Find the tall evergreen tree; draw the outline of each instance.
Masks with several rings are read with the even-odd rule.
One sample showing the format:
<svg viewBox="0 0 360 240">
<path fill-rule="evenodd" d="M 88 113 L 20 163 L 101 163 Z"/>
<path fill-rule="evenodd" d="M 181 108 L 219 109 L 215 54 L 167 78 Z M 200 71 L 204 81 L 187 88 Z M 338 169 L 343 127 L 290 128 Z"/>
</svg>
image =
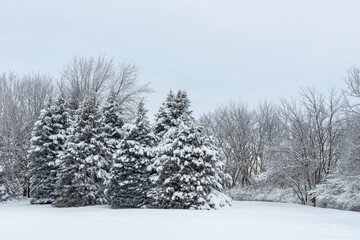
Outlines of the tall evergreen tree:
<svg viewBox="0 0 360 240">
<path fill-rule="evenodd" d="M 110 150 L 112 154 L 116 152 L 117 146 L 120 142 L 123 136 L 122 132 L 122 128 L 125 123 L 123 114 L 123 110 L 120 105 L 116 98 L 115 93 L 111 92 L 103 108 L 103 114 L 102 119 L 104 139 L 106 146 Z"/>
<path fill-rule="evenodd" d="M 136 118 L 133 124 L 126 124 L 123 126 L 124 132 L 124 138 L 119 145 L 119 149 L 115 155 L 114 164 L 111 170 L 110 178 L 110 182 L 107 189 L 107 194 L 110 204 L 113 208 L 130 207 L 139 207 L 143 205 L 145 201 L 147 192 L 149 185 L 149 175 L 147 168 L 150 164 L 153 155 L 151 149 L 154 145 L 155 139 L 154 135 L 152 134 L 149 122 L 146 116 L 146 111 L 144 107 L 144 103 L 140 102 L 138 109 Z"/>
<path fill-rule="evenodd" d="M 173 109 L 175 109 L 175 96 L 171 89 L 167 96 L 165 101 L 161 105 L 159 110 L 155 117 L 156 117 L 155 122 L 154 133 L 160 138 L 164 135 L 169 128 L 174 125 L 173 120 L 174 116 L 173 115 Z"/>
<path fill-rule="evenodd" d="M 156 115 L 154 133 L 161 139 L 164 135 L 171 127 L 175 127 L 180 124 L 180 120 L 185 121 L 191 121 L 195 120 L 191 117 L 192 112 L 189 108 L 190 106 L 190 102 L 185 91 L 180 90 L 175 94 L 170 90 L 165 100 Z"/>
<path fill-rule="evenodd" d="M 57 185 L 57 190 L 58 196 L 54 204 L 57 207 L 74 207 L 107 203 L 104 192 L 108 177 L 108 171 L 111 157 L 107 149 L 104 145 L 104 142 L 101 125 L 101 116 L 98 109 L 98 104 L 95 97 L 89 97 L 84 100 L 79 109 L 72 127 L 72 133 L 65 145 L 65 151 L 62 157 L 62 167 Z"/>
<path fill-rule="evenodd" d="M 38 120 L 35 124 L 32 134 L 31 145 L 29 152 L 29 163 L 30 185 L 30 191 L 31 203 L 36 204 L 42 204 L 51 203 L 56 199 L 55 189 L 59 168 L 59 163 L 57 160 L 63 149 L 63 145 L 66 138 L 66 130 L 69 126 L 69 116 L 64 99 L 60 95 L 53 104 L 50 99 L 49 101 L 41 112 Z"/>
<path fill-rule="evenodd" d="M 156 156 L 153 168 L 156 172 L 151 177 L 153 188 L 149 190 L 147 195 L 150 199 L 148 206 L 158 208 L 180 208 L 205 209 L 214 208 L 225 205 L 229 203 L 229 199 L 219 191 L 223 189 L 227 176 L 223 170 L 223 163 L 220 161 L 218 152 L 210 140 L 196 124 L 189 109 L 190 103 L 185 92 L 179 91 L 169 112 L 172 112 L 171 124 L 163 128 L 168 129 L 162 137 L 160 142 L 156 148 Z M 219 199 L 216 203 L 215 199 Z"/>
<path fill-rule="evenodd" d="M 177 93 L 175 100 L 175 107 L 173 111 L 173 118 L 177 120 L 175 125 L 177 126 L 180 124 L 179 120 L 180 120 L 185 123 L 194 121 L 194 119 L 192 116 L 192 112 L 190 109 L 190 101 L 187 95 L 186 91 L 181 91 L 180 89 Z"/>
</svg>

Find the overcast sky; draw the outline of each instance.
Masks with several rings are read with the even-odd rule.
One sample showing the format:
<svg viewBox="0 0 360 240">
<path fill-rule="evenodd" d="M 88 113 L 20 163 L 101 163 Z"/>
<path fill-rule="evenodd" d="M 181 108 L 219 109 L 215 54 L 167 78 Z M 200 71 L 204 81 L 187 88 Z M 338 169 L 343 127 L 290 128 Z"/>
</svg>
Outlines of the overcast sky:
<svg viewBox="0 0 360 240">
<path fill-rule="evenodd" d="M 0 0 L 0 72 L 12 70 L 19 72 L 38 71 L 56 76 L 65 64 L 71 61 L 73 56 L 95 56 L 105 54 L 120 61 L 124 59 L 135 61 L 140 68 L 140 77 L 144 82 L 151 81 L 156 92 L 149 97 L 147 105 L 152 116 L 157 110 L 169 89 L 187 89 L 196 117 L 203 112 L 212 110 L 218 105 L 225 104 L 233 100 L 241 100 L 254 107 L 258 101 L 266 98 L 271 100 L 296 95 L 301 86 L 313 85 L 325 92 L 332 86 L 338 88 L 344 87 L 344 79 L 349 68 L 360 65 L 360 0 L 313 0 L 289 1 L 263 0 L 233 1 L 229 0 L 205 1 L 188 0 L 138 1 L 115 0 L 111 1 L 70 0 L 54 1 L 33 1 Z"/>
</svg>

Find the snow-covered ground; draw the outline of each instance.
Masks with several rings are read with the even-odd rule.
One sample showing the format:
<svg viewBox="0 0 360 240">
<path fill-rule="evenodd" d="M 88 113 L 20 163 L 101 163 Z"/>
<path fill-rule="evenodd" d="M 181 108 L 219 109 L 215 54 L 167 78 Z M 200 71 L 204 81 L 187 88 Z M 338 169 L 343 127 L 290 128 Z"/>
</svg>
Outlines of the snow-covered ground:
<svg viewBox="0 0 360 240">
<path fill-rule="evenodd" d="M 324 239 L 329 240 L 334 239 L 341 240 L 360 239 L 360 213 L 337 210 L 316 208 L 292 204 L 257 202 L 233 202 L 233 206 L 218 210 L 205 211 L 195 210 L 167 210 L 145 209 L 111 209 L 107 206 L 101 206 L 74 208 L 59 209 L 46 205 L 30 205 L 27 200 L 23 200 L 0 204 L 0 240 L 24 239 L 49 240 L 94 239 L 98 240 L 113 239 L 121 240 L 142 239 L 190 240 L 195 239 L 217 240 L 228 239 L 274 239 L 279 240 L 308 239 Z"/>
</svg>

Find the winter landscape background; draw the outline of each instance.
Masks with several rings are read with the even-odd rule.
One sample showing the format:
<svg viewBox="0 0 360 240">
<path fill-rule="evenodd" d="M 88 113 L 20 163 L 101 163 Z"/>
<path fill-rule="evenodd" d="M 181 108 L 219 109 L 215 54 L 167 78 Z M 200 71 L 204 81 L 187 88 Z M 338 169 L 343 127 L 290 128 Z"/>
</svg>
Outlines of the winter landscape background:
<svg viewBox="0 0 360 240">
<path fill-rule="evenodd" d="M 58 232 L 59 239 L 86 234 L 91 238 L 116 238 L 116 232 L 109 228 L 121 225 L 124 236 L 130 239 L 142 239 L 147 233 L 132 231 L 134 222 L 139 222 L 153 238 L 167 238 L 184 227 L 175 237 L 235 238 L 244 232 L 244 237 L 256 239 L 309 238 L 339 238 L 354 239 L 359 237 L 360 184 L 360 71 L 358 64 L 360 55 L 358 26 L 360 5 L 357 1 L 292 1 L 195 1 L 169 2 L 160 0 L 131 2 L 103 1 L 35 2 L 16 1 L 2 1 L 0 49 L 0 220 L 8 239 L 37 238 L 55 238 L 49 233 Z M 48 230 L 39 232 L 39 224 L 44 224 Z M 14 231 L 19 221 L 23 231 Z M 159 225 L 167 226 L 162 233 Z"/>
<path fill-rule="evenodd" d="M 209 201 L 211 190 L 224 191 L 236 200 L 257 200 L 298 203 L 309 205 L 359 211 L 359 120 L 357 107 L 360 89 L 360 70 L 356 68 L 349 69 L 346 89 L 332 89 L 326 95 L 311 87 L 301 88 L 299 98 L 282 99 L 278 105 L 264 100 L 253 110 L 244 103 L 231 103 L 218 108 L 195 119 L 191 110 L 191 102 L 185 91 L 169 91 L 152 124 L 148 119 L 143 99 L 152 92 L 149 84 L 141 83 L 138 78 L 138 69 L 134 63 L 115 64 L 114 60 L 105 56 L 94 58 L 75 57 L 62 71 L 61 78 L 57 81 L 46 75 L 36 74 L 21 75 L 11 72 L 2 74 L 1 85 L 1 180 L 0 196 L 3 201 L 22 196 L 31 197 L 33 203 L 54 203 L 59 206 L 81 206 L 107 203 L 113 191 L 117 194 L 140 197 L 138 204 L 122 205 L 131 207 L 150 206 L 154 201 L 167 208 L 192 208 L 192 201 Z M 161 191 L 170 198 L 183 198 L 183 193 L 177 195 L 178 187 L 187 185 L 181 192 L 186 192 L 189 205 L 178 206 L 165 204 L 158 198 Z M 74 200 L 83 198 L 82 191 L 89 199 L 82 202 Z M 121 193 L 123 187 L 129 190 Z M 75 188 L 75 182 L 81 185 Z M 75 201 L 64 203 L 70 199 Z"/>
</svg>

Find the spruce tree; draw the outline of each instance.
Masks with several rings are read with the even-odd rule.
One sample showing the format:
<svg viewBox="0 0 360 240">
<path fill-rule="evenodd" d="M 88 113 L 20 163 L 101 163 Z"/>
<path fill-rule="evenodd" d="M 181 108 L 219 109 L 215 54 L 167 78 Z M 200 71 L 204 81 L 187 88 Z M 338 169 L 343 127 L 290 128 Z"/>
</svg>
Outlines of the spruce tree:
<svg viewBox="0 0 360 240">
<path fill-rule="evenodd" d="M 190 103 L 185 92 L 179 91 L 174 100 L 173 108 L 169 112 L 173 112 L 171 121 L 172 125 L 169 125 L 163 128 L 168 129 L 161 139 L 156 149 L 156 154 L 155 161 L 153 165 L 155 172 L 151 177 L 153 188 L 149 190 L 147 195 L 150 200 L 147 206 L 158 208 L 204 209 L 215 208 L 228 204 L 229 199 L 219 191 L 223 189 L 227 176 L 223 170 L 223 163 L 220 161 L 218 152 L 210 140 L 196 124 L 189 109 Z M 213 201 L 216 199 L 220 201 Z"/>
<path fill-rule="evenodd" d="M 57 161 L 63 150 L 63 145 L 66 138 L 66 130 L 69 126 L 69 116 L 64 99 L 60 95 L 53 104 L 50 99 L 49 101 L 41 112 L 38 121 L 36 122 L 32 133 L 31 144 L 29 151 L 29 163 L 30 185 L 30 191 L 31 203 L 36 204 L 45 204 L 54 202 L 56 197 L 55 190 L 59 168 L 59 162 Z"/>
<path fill-rule="evenodd" d="M 160 139 L 164 135 L 171 126 L 175 126 L 173 121 L 174 117 L 173 115 L 173 111 L 175 108 L 175 97 L 174 93 L 170 90 L 167 96 L 165 101 L 162 104 L 157 114 L 156 115 L 154 131 L 155 135 L 159 137 Z"/>
<path fill-rule="evenodd" d="M 152 153 L 151 149 L 154 145 L 155 139 L 154 135 L 152 134 L 149 122 L 146 116 L 146 111 L 144 107 L 144 103 L 140 102 L 135 120 L 133 124 L 126 124 L 123 126 L 124 134 L 124 138 L 119 145 L 119 149 L 115 155 L 114 164 L 111 170 L 110 178 L 110 182 L 107 189 L 107 194 L 110 204 L 113 208 L 130 208 L 141 207 L 144 203 L 146 199 L 146 193 L 149 187 L 149 174 L 146 168 L 150 165 L 152 157 Z"/>
<path fill-rule="evenodd" d="M 190 102 L 187 96 L 186 91 L 179 90 L 176 95 L 170 90 L 165 100 L 161 106 L 156 116 L 155 123 L 154 132 L 160 140 L 164 135 L 170 128 L 178 126 L 180 124 L 180 120 L 188 122 L 194 120 L 191 115 L 192 113 L 190 109 Z"/>
<path fill-rule="evenodd" d="M 116 98 L 115 93 L 111 92 L 109 97 L 105 103 L 103 110 L 102 120 L 103 128 L 104 139 L 106 146 L 111 152 L 113 154 L 116 152 L 117 146 L 120 142 L 122 138 L 122 128 L 125 123 L 123 114 L 123 110 L 120 105 Z"/>
<path fill-rule="evenodd" d="M 56 190 L 57 190 L 58 196 L 54 204 L 55 207 L 74 207 L 107 203 L 104 192 L 108 177 L 108 171 L 111 157 L 104 143 L 101 125 L 101 116 L 99 112 L 96 97 L 88 97 L 82 102 L 73 122 L 71 135 L 68 139 L 65 145 L 65 150 L 62 159 L 62 166 Z"/>
<path fill-rule="evenodd" d="M 187 95 L 186 91 L 182 91 L 180 89 L 177 93 L 175 100 L 175 106 L 173 112 L 173 118 L 177 120 L 175 126 L 177 126 L 180 124 L 179 120 L 186 123 L 195 121 L 194 120 L 194 118 L 192 116 L 192 112 L 190 109 L 190 101 Z"/>
</svg>

